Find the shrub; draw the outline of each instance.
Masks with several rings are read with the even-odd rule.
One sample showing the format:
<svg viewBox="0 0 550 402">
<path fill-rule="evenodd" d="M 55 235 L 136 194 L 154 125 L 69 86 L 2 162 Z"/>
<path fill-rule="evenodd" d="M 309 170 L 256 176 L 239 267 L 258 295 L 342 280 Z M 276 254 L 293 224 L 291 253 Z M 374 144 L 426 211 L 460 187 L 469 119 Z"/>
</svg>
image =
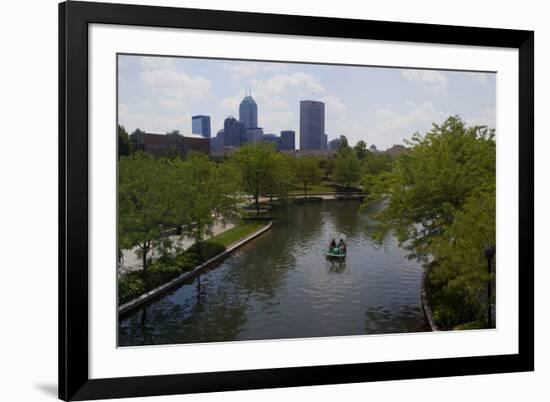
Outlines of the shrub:
<svg viewBox="0 0 550 402">
<path fill-rule="evenodd" d="M 174 262 L 180 270 L 180 272 L 185 272 L 191 270 L 196 266 L 199 265 L 199 262 L 196 255 L 188 252 L 183 253 L 179 254 L 174 258 Z"/>
<path fill-rule="evenodd" d="M 199 245 L 195 244 L 185 251 L 173 257 L 168 255 L 164 255 L 155 262 L 150 265 L 145 273 L 143 271 L 131 272 L 122 275 L 118 280 L 118 298 L 119 304 L 123 304 L 175 278 L 185 272 L 190 271 L 207 260 L 225 251 L 225 246 L 214 243 L 204 242 Z"/>
<path fill-rule="evenodd" d="M 486 328 L 487 323 L 479 321 L 478 321 L 475 321 L 459 325 L 454 328 L 456 330 L 464 330 L 481 329 Z"/>
<path fill-rule="evenodd" d="M 204 262 L 225 251 L 225 247 L 219 244 L 210 242 L 201 242 L 200 244 L 198 243 L 193 244 L 186 252 L 195 256 L 199 262 L 199 264 Z"/>
<path fill-rule="evenodd" d="M 440 329 L 447 330 L 454 329 L 463 325 L 468 326 L 472 323 L 480 320 L 480 314 L 482 306 L 478 300 L 459 290 L 447 286 L 435 285 L 430 280 L 430 274 L 428 277 L 428 295 L 430 304 L 433 310 L 433 318 L 435 323 Z"/>
<path fill-rule="evenodd" d="M 125 274 L 119 278 L 118 283 L 118 299 L 120 304 L 125 303 L 133 299 L 146 292 L 146 286 L 145 282 L 142 278 L 141 272 L 132 272 Z"/>
<path fill-rule="evenodd" d="M 178 266 L 174 263 L 173 259 L 168 262 L 157 262 L 150 266 L 147 273 L 146 277 L 145 277 L 147 285 L 148 291 L 163 284 L 178 276 L 181 272 Z"/>
</svg>

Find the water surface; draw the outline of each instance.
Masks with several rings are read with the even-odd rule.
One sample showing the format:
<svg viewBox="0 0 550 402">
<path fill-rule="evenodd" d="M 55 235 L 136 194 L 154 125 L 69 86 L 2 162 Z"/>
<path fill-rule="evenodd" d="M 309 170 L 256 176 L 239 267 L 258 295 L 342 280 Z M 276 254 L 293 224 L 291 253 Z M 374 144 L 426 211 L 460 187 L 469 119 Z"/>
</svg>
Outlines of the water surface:
<svg viewBox="0 0 550 402">
<path fill-rule="evenodd" d="M 392 235 L 387 235 L 380 244 L 371 238 L 373 221 L 369 210 L 359 214 L 360 203 L 356 201 L 325 201 L 317 204 L 300 205 L 274 210 L 272 214 L 275 219 L 271 230 L 244 246 L 215 268 L 120 318 L 119 323 L 119 346 L 291 338 L 428 331 L 429 329 L 422 312 L 420 296 L 422 268 L 419 264 L 406 258 L 406 251 L 400 248 Z M 347 245 L 347 257 L 344 262 L 326 261 L 325 252 L 331 239 L 345 237 Z"/>
</svg>

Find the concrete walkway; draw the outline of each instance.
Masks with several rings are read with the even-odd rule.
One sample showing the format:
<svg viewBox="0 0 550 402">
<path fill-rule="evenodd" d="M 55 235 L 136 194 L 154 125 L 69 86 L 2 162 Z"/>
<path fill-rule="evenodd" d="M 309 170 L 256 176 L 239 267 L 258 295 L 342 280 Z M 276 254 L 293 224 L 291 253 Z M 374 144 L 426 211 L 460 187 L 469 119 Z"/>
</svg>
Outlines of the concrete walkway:
<svg viewBox="0 0 550 402">
<path fill-rule="evenodd" d="M 314 197 L 315 198 L 321 198 L 324 200 L 333 200 L 346 195 L 348 195 L 344 193 L 308 193 L 307 197 L 310 198 Z M 304 198 L 304 194 L 295 194 L 289 196 L 289 198 L 300 199 Z M 267 202 L 271 200 L 270 197 L 259 196 L 259 202 Z M 366 195 L 363 193 L 351 193 L 351 197 L 363 197 Z M 278 198 L 274 197 L 273 199 L 275 200 Z M 253 199 L 251 203 L 253 204 Z"/>
<path fill-rule="evenodd" d="M 118 268 L 118 276 L 128 272 L 140 270 L 142 269 L 142 258 L 138 256 L 136 252 L 138 249 L 137 247 L 133 249 L 123 250 L 124 264 Z M 172 247 L 171 251 L 174 256 L 176 249 L 184 250 L 188 249 L 194 243 L 193 239 L 176 235 L 172 235 L 168 237 L 172 242 Z M 212 235 L 204 237 L 206 240 L 218 234 L 235 227 L 235 224 L 231 223 L 222 224 L 219 220 L 214 225 Z M 153 261 L 160 257 L 159 255 L 153 251 L 148 253 L 148 258 L 152 258 Z"/>
</svg>

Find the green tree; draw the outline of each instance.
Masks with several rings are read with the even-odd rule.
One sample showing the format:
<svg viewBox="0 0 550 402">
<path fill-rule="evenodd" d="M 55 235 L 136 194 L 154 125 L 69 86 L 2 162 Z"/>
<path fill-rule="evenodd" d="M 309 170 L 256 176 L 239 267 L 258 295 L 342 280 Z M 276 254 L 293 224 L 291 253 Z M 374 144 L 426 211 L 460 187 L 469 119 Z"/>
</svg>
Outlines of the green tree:
<svg viewBox="0 0 550 402">
<path fill-rule="evenodd" d="M 378 201 L 383 199 L 387 200 L 387 206 L 378 214 L 378 218 L 385 228 L 392 228 L 401 242 L 407 241 L 407 246 L 415 257 L 425 258 L 428 254 L 430 242 L 434 237 L 442 234 L 445 228 L 452 224 L 458 211 L 462 209 L 466 199 L 475 192 L 495 181 L 495 166 L 496 157 L 494 137 L 494 131 L 480 126 L 466 127 L 465 123 L 457 116 L 451 116 L 441 125 L 434 124 L 432 130 L 424 136 L 415 133 L 408 144 L 411 148 L 394 162 L 393 170 L 380 175 L 370 187 L 371 195 L 366 199 L 367 203 Z"/>
<path fill-rule="evenodd" d="M 119 247 L 125 249 L 138 248 L 138 253 L 142 258 L 143 271 L 146 272 L 148 261 L 147 257 L 149 252 L 160 246 L 163 241 L 162 236 L 163 225 L 169 222 L 174 213 L 172 170 L 169 164 L 162 160 L 157 160 L 146 154 L 139 152 L 130 156 L 121 158 L 119 162 L 118 205 L 118 229 Z"/>
<path fill-rule="evenodd" d="M 240 171 L 241 177 L 241 181 L 246 192 L 251 195 L 254 201 L 256 209 L 256 214 L 259 215 L 260 206 L 259 205 L 259 199 L 260 195 L 266 193 L 273 180 L 274 170 L 275 166 L 274 159 L 275 152 L 273 144 L 265 142 L 260 142 L 249 144 L 239 147 L 235 155 L 234 160 Z"/>
<path fill-rule="evenodd" d="M 376 176 L 384 172 L 388 172 L 392 170 L 393 162 L 392 158 L 388 154 L 382 153 L 376 153 L 368 151 L 362 161 L 362 169 L 364 174 L 369 175 Z"/>
<path fill-rule="evenodd" d="M 429 263 L 427 286 L 429 299 L 437 325 L 443 329 L 462 328 L 480 328 L 487 325 L 486 309 L 488 301 L 484 289 L 489 279 L 483 250 L 486 245 L 495 244 L 495 224 L 496 204 L 495 200 L 496 154 L 494 131 L 482 126 L 468 126 L 457 116 L 451 116 L 440 125 L 434 124 L 432 130 L 423 136 L 416 133 L 408 143 L 409 149 L 394 161 L 393 170 L 383 172 L 376 176 L 366 175 L 365 180 L 369 181 L 371 193 L 366 203 L 385 200 L 385 207 L 376 215 L 381 224 L 381 234 L 386 229 L 392 229 L 399 239 L 411 252 L 410 257 L 416 257 Z"/>
<path fill-rule="evenodd" d="M 356 142 L 358 143 L 354 146 L 354 150 L 357 156 L 360 160 L 364 159 L 367 154 L 368 150 L 367 149 L 367 145 L 365 141 L 360 140 L 360 141 Z"/>
<path fill-rule="evenodd" d="M 321 179 L 322 175 L 322 171 L 319 166 L 319 162 L 316 158 L 307 156 L 302 156 L 295 159 L 294 164 L 294 172 L 297 182 L 303 185 L 304 191 L 304 198 L 307 198 L 307 189 L 308 185 L 317 184 Z"/>
<path fill-rule="evenodd" d="M 234 170 L 229 166 L 218 166 L 205 155 L 197 153 L 190 153 L 185 161 L 179 160 L 174 161 L 178 171 L 178 179 L 180 183 L 182 202 L 186 211 L 181 214 L 186 217 L 188 222 L 183 228 L 183 234 L 194 239 L 198 247 L 207 235 L 211 235 L 213 226 L 218 216 L 222 216 L 224 220 L 232 220 L 237 218 L 237 204 L 240 199 L 236 196 L 238 183 Z"/>
<path fill-rule="evenodd" d="M 128 132 L 126 131 L 125 127 L 121 125 L 117 125 L 118 145 L 118 158 L 120 159 L 121 156 L 126 156 L 130 155 L 131 150 Z"/>
<path fill-rule="evenodd" d="M 335 181 L 343 185 L 347 188 L 358 182 L 361 177 L 361 164 L 355 152 L 351 148 L 347 147 L 348 148 L 341 148 L 336 159 L 335 166 Z"/>
<path fill-rule="evenodd" d="M 284 202 L 288 199 L 288 195 L 294 186 L 295 180 L 294 172 L 292 168 L 293 157 L 281 154 L 282 153 L 276 153 L 272 155 L 273 169 L 265 184 L 265 194 L 270 196 L 271 201 L 273 201 L 273 196 L 277 197 L 279 201 Z"/>
<path fill-rule="evenodd" d="M 334 171 L 335 165 L 335 160 L 332 158 L 324 157 L 319 160 L 319 165 L 323 172 L 324 179 L 329 180 L 331 180 Z"/>
<path fill-rule="evenodd" d="M 341 150 L 349 148 L 349 146 L 348 141 L 346 136 L 341 135 L 339 139 L 340 139 L 337 152 L 340 153 L 341 151 Z"/>
<path fill-rule="evenodd" d="M 167 154 L 168 159 L 173 160 L 180 158 L 180 154 L 177 148 L 178 147 L 172 146 L 168 148 L 168 156 Z"/>
<path fill-rule="evenodd" d="M 475 192 L 466 199 L 463 209 L 456 212 L 454 221 L 448 226 L 444 227 L 442 235 L 434 238 L 429 248 L 430 253 L 437 258 L 429 275 L 430 286 L 434 289 L 434 319 L 439 327 L 451 329 L 461 325 L 470 328 L 482 328 L 486 326 L 487 320 L 487 300 L 485 292 L 488 280 L 492 280 L 487 273 L 487 261 L 483 252 L 484 246 L 496 244 L 496 206 L 495 189 L 494 185 Z"/>
<path fill-rule="evenodd" d="M 215 214 L 217 218 L 221 217 L 222 222 L 231 221 L 237 221 L 240 217 L 241 210 L 239 206 L 243 201 L 241 190 L 242 184 L 240 178 L 240 172 L 237 165 L 231 161 L 226 161 L 223 163 L 215 164 L 215 168 L 212 177 L 211 184 L 215 190 L 214 197 Z"/>
</svg>

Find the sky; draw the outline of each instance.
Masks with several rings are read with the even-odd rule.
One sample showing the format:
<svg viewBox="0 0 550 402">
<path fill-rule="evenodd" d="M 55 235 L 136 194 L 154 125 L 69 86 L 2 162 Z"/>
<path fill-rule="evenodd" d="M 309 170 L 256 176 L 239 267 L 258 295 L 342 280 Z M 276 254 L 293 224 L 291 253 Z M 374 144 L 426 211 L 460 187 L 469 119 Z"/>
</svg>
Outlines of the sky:
<svg viewBox="0 0 550 402">
<path fill-rule="evenodd" d="M 459 115 L 469 125 L 485 125 L 495 129 L 496 119 L 496 74 L 489 73 L 355 66 L 245 61 L 239 60 L 118 55 L 118 121 L 130 133 L 137 128 L 156 133 L 178 130 L 184 135 L 191 135 L 191 116 L 199 114 L 211 116 L 212 135 L 222 128 L 224 119 L 229 116 L 238 117 L 238 106 L 249 87 L 258 106 L 258 125 L 267 133 L 279 134 L 283 130 L 296 130 L 296 146 L 299 146 L 299 102 L 306 99 L 323 101 L 325 105 L 325 130 L 329 140 L 345 134 L 351 146 L 361 140 L 382 150 L 409 138 L 416 132 L 423 134 L 430 130 L 433 122 L 441 124 L 449 115 Z"/>
</svg>

